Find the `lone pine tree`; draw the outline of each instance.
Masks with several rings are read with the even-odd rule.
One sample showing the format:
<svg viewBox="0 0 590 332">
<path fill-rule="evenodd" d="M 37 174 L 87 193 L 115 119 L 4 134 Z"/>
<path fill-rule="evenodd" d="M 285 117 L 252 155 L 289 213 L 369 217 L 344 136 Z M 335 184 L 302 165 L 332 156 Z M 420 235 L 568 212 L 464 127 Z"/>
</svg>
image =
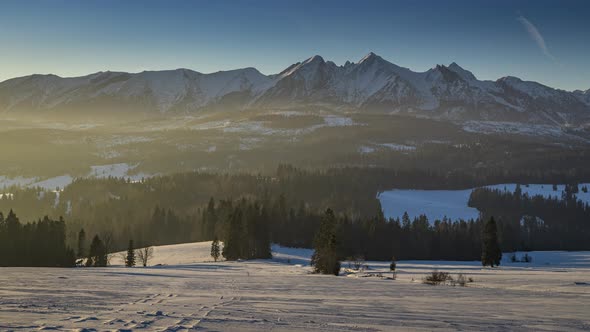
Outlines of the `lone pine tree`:
<svg viewBox="0 0 590 332">
<path fill-rule="evenodd" d="M 315 235 L 314 244 L 314 254 L 313 252 L 311 263 L 316 273 L 329 274 L 338 275 L 341 265 L 338 259 L 336 233 L 336 217 L 331 209 L 327 209 L 321 221 L 319 229 Z"/>
<path fill-rule="evenodd" d="M 103 267 L 107 266 L 108 259 L 106 250 L 104 245 L 101 239 L 96 234 L 91 243 L 89 251 L 88 260 L 87 258 L 86 266 Z"/>
<path fill-rule="evenodd" d="M 125 258 L 125 263 L 126 267 L 131 267 L 135 266 L 136 262 L 134 245 L 133 242 L 133 240 L 130 240 L 129 242 L 126 259 Z"/>
<path fill-rule="evenodd" d="M 497 232 L 497 226 L 495 221 L 492 216 L 485 224 L 482 236 L 482 252 L 481 261 L 483 266 L 490 266 L 492 267 L 500 265 L 502 255 L 500 247 L 498 243 Z"/>
<path fill-rule="evenodd" d="M 211 257 L 215 260 L 213 261 L 217 262 L 220 256 L 220 248 L 219 241 L 216 236 L 212 243 L 211 248 Z"/>
</svg>

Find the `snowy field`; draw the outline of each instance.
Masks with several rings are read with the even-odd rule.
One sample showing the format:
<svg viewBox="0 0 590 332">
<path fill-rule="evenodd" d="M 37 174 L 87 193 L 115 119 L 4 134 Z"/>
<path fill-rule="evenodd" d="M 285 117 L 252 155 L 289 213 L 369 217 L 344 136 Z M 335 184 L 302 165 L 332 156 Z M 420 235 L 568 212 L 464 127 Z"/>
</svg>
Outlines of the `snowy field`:
<svg viewBox="0 0 590 332">
<path fill-rule="evenodd" d="M 310 274 L 309 261 L 311 250 L 273 247 L 275 259 L 243 262 L 211 262 L 208 256 L 209 242 L 156 247 L 154 264 L 168 264 L 143 268 L 123 268 L 114 256 L 114 266 L 107 268 L 52 269 L 46 268 L 0 268 L 0 330 L 115 331 L 177 331 L 200 330 L 225 331 L 333 331 L 458 330 L 471 331 L 542 330 L 579 331 L 590 329 L 590 252 L 532 252 L 533 263 L 504 264 L 498 269 L 482 269 L 478 262 L 434 262 L 418 261 L 398 262 L 398 280 L 385 279 L 390 275 L 387 262 L 370 262 L 368 271 L 337 277 Z M 475 280 L 468 287 L 428 286 L 420 282 L 423 276 L 434 269 L 455 274 L 462 273 Z"/>
<path fill-rule="evenodd" d="M 412 218 L 416 217 L 422 214 L 426 215 L 431 223 L 437 219 L 442 220 L 445 216 L 453 220 L 461 218 L 466 220 L 471 218 L 476 219 L 479 215 L 479 210 L 466 206 L 472 191 L 471 189 L 463 190 L 396 190 L 382 192 L 378 197 L 381 203 L 385 217 L 390 218 L 401 218 L 405 211 Z"/>
<path fill-rule="evenodd" d="M 378 198 L 381 203 L 384 214 L 387 218 L 401 218 L 406 211 L 411 219 L 425 213 L 431 223 L 437 219 L 442 220 L 445 216 L 453 220 L 461 218 L 467 220 L 472 218 L 475 219 L 479 216 L 479 211 L 468 206 L 469 197 L 473 189 L 459 190 L 427 190 L 396 189 L 387 191 L 378 194 Z M 541 195 L 547 198 L 561 198 L 565 189 L 565 185 L 557 185 L 557 190 L 553 190 L 553 184 L 530 184 L 521 186 L 522 192 L 530 196 Z M 580 191 L 576 195 L 578 199 L 590 205 L 590 193 L 585 193 L 580 189 L 585 186 L 590 189 L 590 184 L 585 183 L 579 185 Z M 516 184 L 499 184 L 486 187 L 504 191 L 514 192 L 516 188 Z"/>
<path fill-rule="evenodd" d="M 70 184 L 74 181 L 74 177 L 68 174 L 59 176 L 41 180 L 34 178 L 22 178 L 24 177 L 9 178 L 4 176 L 0 176 L 0 190 L 13 186 L 27 187 L 34 188 L 38 187 L 47 190 L 54 190 L 58 188 L 62 189 Z M 90 167 L 90 172 L 84 177 L 91 178 L 107 178 L 111 177 L 127 179 L 131 181 L 139 181 L 143 178 L 147 178 L 152 175 L 142 173 L 130 175 L 131 171 L 139 165 L 130 165 L 126 163 L 119 163 L 117 164 L 112 164 L 93 166 Z"/>
</svg>

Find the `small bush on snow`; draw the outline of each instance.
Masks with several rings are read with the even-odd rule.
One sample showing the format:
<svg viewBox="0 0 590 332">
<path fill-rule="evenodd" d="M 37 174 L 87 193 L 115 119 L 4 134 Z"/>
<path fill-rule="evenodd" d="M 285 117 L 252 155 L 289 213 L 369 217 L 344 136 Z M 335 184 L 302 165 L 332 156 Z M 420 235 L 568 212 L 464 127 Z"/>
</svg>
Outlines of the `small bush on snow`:
<svg viewBox="0 0 590 332">
<path fill-rule="evenodd" d="M 423 278 L 423 282 L 424 284 L 433 285 L 437 285 L 444 284 L 453 280 L 452 276 L 447 272 L 432 271 L 429 275 L 428 275 Z"/>
</svg>

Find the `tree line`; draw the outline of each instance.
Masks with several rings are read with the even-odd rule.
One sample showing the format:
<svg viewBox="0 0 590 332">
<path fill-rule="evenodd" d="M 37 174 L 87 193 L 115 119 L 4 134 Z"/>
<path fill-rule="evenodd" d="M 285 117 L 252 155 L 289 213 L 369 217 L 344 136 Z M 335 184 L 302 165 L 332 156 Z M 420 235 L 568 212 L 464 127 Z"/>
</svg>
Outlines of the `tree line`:
<svg viewBox="0 0 590 332">
<path fill-rule="evenodd" d="M 267 235 L 271 242 L 294 247 L 312 247 L 326 209 L 331 207 L 336 221 L 335 231 L 340 240 L 337 251 L 346 257 L 358 255 L 375 260 L 389 260 L 393 255 L 400 259 L 435 259 L 476 260 L 480 258 L 483 222 L 479 220 L 430 220 L 425 216 L 385 220 L 376 193 L 392 187 L 433 189 L 440 188 L 454 188 L 493 183 L 519 176 L 513 173 L 504 174 L 486 170 L 468 173 L 454 172 L 443 174 L 438 171 L 347 168 L 309 171 L 282 164 L 274 176 L 240 174 L 187 173 L 158 177 L 135 183 L 120 179 L 79 179 L 59 194 L 59 201 L 50 191 L 40 196 L 38 189 L 20 189 L 0 200 L 0 207 L 19 207 L 28 215 L 35 211 L 67 216 L 65 247 L 76 247 L 79 243 L 80 229 L 99 236 L 93 257 L 102 262 L 96 253 L 126 250 L 130 238 L 141 247 L 197 241 L 240 239 L 237 249 L 231 249 L 230 256 L 240 258 L 261 257 L 258 241 L 266 243 L 265 239 L 254 238 L 254 234 Z M 496 216 L 501 247 L 504 251 L 534 249 L 542 250 L 559 249 L 571 250 L 587 248 L 588 208 L 572 198 L 574 185 L 570 185 L 570 195 L 561 199 L 546 199 L 518 194 L 494 192 L 478 189 L 471 196 L 470 205 L 483 211 L 482 221 Z M 546 182 L 571 181 L 583 177 L 584 172 L 555 173 L 547 172 L 520 173 L 521 178 L 537 179 L 547 176 Z M 240 234 L 228 233 L 232 222 L 241 230 Z M 89 253 L 78 251 L 76 256 L 87 258 Z M 251 231 L 260 227 L 269 231 Z"/>
<path fill-rule="evenodd" d="M 70 267 L 75 265 L 76 256 L 74 250 L 66 245 L 66 226 L 63 219 L 53 220 L 47 217 L 31 223 L 23 224 L 11 209 L 6 217 L 0 212 L 0 266 L 26 266 L 49 267 Z"/>
<path fill-rule="evenodd" d="M 577 185 L 568 185 L 562 195 L 556 194 L 549 198 L 538 195 L 530 196 L 522 191 L 519 184 L 514 192 L 484 188 L 475 189 L 470 196 L 468 205 L 482 211 L 482 218 L 497 217 L 498 233 L 503 251 L 554 250 L 590 250 L 590 207 L 578 199 L 576 194 L 580 190 Z M 581 191 L 588 190 L 583 187 Z"/>
<path fill-rule="evenodd" d="M 342 238 L 338 231 L 338 221 L 331 209 L 327 209 L 322 217 L 319 228 L 316 232 L 313 243 L 314 251 L 312 256 L 311 263 L 316 273 L 329 274 L 338 275 L 341 267 L 340 261 L 346 257 L 342 250 L 342 244 L 346 242 L 346 239 Z M 496 222 L 492 217 L 483 224 L 483 228 L 480 239 L 479 247 L 475 247 L 465 250 L 469 251 L 478 252 L 479 258 L 483 266 L 495 267 L 500 265 L 502 254 L 498 239 Z M 391 255 L 391 262 L 390 267 L 395 279 L 396 260 L 395 255 Z M 352 258 L 357 261 L 364 261 L 364 256 L 358 254 L 354 256 L 348 256 L 348 260 Z M 384 254 L 388 253 L 387 248 L 381 248 Z M 425 246 L 433 246 L 432 242 Z M 407 214 L 405 214 L 403 219 L 407 219 Z M 442 225 L 437 222 L 436 227 Z M 474 255 L 473 260 L 477 260 Z M 435 241 L 436 245 L 440 243 Z"/>
<path fill-rule="evenodd" d="M 5 191 L 13 194 L 0 198 L 0 210 L 15 209 L 24 220 L 31 220 L 47 214 L 50 218 L 66 217 L 68 225 L 66 236 L 68 245 L 75 247 L 79 229 L 83 228 L 90 234 L 114 233 L 113 246 L 119 250 L 124 250 L 130 237 L 140 244 L 168 244 L 211 239 L 210 230 L 204 231 L 201 225 L 206 223 L 202 217 L 211 197 L 218 199 L 237 200 L 242 198 L 258 200 L 263 202 L 283 196 L 282 208 L 300 219 L 299 223 L 307 223 L 311 216 L 303 216 L 300 204 L 305 204 L 306 211 L 321 212 L 328 208 L 353 220 L 371 218 L 377 214 L 381 207 L 376 193 L 393 188 L 424 189 L 460 189 L 504 182 L 530 182 L 568 183 L 590 180 L 590 171 L 582 169 L 559 170 L 551 168 L 539 170 L 507 171 L 486 168 L 465 170 L 409 169 L 348 167 L 310 170 L 298 168 L 288 165 L 280 165 L 273 175 L 206 173 L 201 172 L 183 173 L 156 177 L 137 182 L 132 182 L 117 178 L 97 179 L 78 179 L 58 194 L 36 188 L 9 188 Z M 298 227 L 290 230 L 281 241 L 299 245 L 310 244 L 313 234 L 302 231 Z M 280 220 L 273 220 L 271 228 L 279 227 Z"/>
</svg>

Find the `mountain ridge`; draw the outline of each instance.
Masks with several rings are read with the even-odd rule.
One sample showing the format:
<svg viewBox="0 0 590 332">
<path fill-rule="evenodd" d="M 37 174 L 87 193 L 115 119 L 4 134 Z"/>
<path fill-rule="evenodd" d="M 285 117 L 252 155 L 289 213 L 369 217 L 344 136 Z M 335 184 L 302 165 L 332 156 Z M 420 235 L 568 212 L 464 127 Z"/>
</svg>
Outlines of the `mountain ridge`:
<svg viewBox="0 0 590 332">
<path fill-rule="evenodd" d="M 48 111 L 66 109 L 76 109 L 82 113 L 87 105 L 125 110 L 129 106 L 146 111 L 165 113 L 172 111 L 195 112 L 209 107 L 234 108 L 282 108 L 319 105 L 340 110 L 367 112 L 402 113 L 454 121 L 482 120 L 524 122 L 571 126 L 583 125 L 590 120 L 590 90 L 571 92 L 552 88 L 537 82 L 524 80 L 509 75 L 495 80 L 478 80 L 473 73 L 454 62 L 447 66 L 438 65 L 424 72 L 416 72 L 389 62 L 371 51 L 356 63 L 348 61 L 340 66 L 317 55 L 289 66 L 278 74 L 266 75 L 251 67 L 205 74 L 186 68 L 134 73 L 110 71 L 103 71 L 79 77 L 62 77 L 51 74 L 34 74 L 0 82 L 0 113 Z"/>
</svg>

